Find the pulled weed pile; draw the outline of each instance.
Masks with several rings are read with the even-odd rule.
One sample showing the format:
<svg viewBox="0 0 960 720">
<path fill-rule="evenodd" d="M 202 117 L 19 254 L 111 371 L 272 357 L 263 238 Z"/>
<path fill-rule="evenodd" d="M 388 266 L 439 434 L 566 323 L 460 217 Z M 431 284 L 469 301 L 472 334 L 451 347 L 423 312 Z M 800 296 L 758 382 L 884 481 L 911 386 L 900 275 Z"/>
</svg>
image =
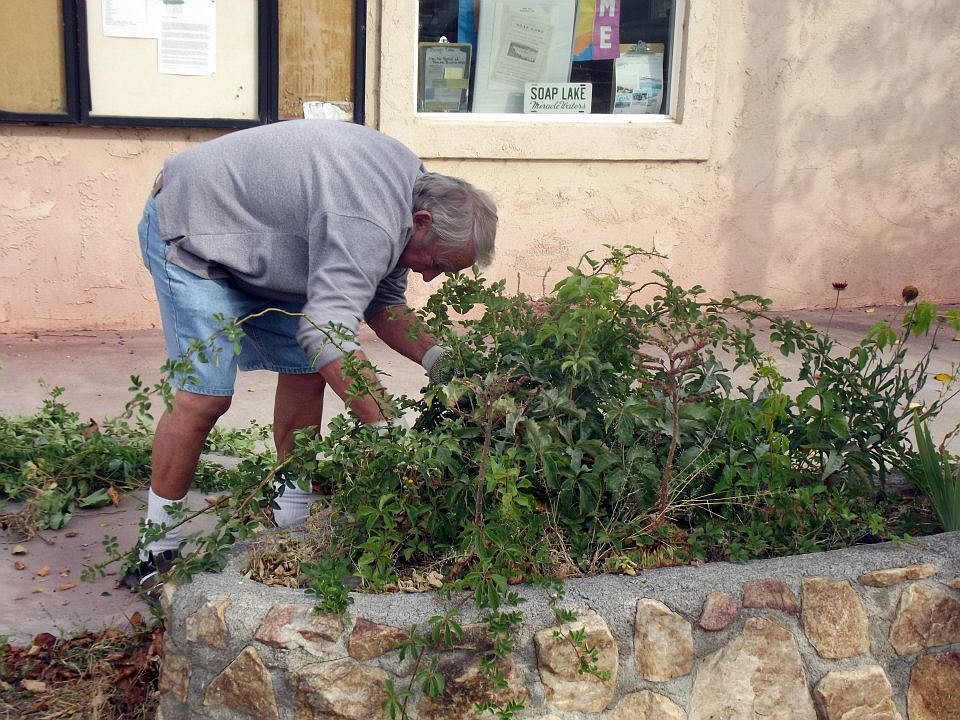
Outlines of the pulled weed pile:
<svg viewBox="0 0 960 720">
<path fill-rule="evenodd" d="M 162 627 L 148 628 L 136 613 L 131 620 L 133 627 L 128 633 L 112 628 L 98 633 L 86 632 L 69 639 L 58 639 L 47 633 L 38 634 L 30 647 L 0 646 L 0 718 L 86 720 L 144 720 L 155 717 L 163 632 Z"/>
</svg>

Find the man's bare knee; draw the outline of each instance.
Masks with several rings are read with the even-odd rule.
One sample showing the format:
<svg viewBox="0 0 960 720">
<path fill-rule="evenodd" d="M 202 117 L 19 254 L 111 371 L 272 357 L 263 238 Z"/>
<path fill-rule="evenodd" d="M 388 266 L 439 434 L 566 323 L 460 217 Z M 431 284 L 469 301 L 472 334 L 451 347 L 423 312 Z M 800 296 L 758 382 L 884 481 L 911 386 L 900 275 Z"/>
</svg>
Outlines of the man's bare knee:
<svg viewBox="0 0 960 720">
<path fill-rule="evenodd" d="M 185 422 L 192 422 L 198 425 L 212 427 L 223 414 L 230 408 L 232 396 L 217 396 L 203 395 L 181 390 L 174 395 L 172 417 Z"/>
</svg>

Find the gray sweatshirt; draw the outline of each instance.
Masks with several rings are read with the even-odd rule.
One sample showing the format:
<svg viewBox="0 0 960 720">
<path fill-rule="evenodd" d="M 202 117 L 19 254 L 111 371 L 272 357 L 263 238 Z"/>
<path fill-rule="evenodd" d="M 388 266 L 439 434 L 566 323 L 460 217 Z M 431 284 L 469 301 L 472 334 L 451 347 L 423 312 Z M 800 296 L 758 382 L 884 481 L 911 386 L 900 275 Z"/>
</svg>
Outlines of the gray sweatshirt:
<svg viewBox="0 0 960 720">
<path fill-rule="evenodd" d="M 160 229 L 171 262 L 204 278 L 230 278 L 243 290 L 269 300 L 301 302 L 307 319 L 301 319 L 297 339 L 319 369 L 342 354 L 317 327 L 343 326 L 355 335 L 361 318 L 370 318 L 390 306 L 404 305 L 408 270 L 396 266 L 412 230 L 412 198 L 414 181 L 424 170 L 420 160 L 402 144 L 371 129 L 345 122 L 317 120 L 292 120 L 234 132 L 196 146 L 169 158 L 163 166 L 163 189 L 156 199 Z M 350 341 L 341 350 L 358 347 Z"/>
</svg>

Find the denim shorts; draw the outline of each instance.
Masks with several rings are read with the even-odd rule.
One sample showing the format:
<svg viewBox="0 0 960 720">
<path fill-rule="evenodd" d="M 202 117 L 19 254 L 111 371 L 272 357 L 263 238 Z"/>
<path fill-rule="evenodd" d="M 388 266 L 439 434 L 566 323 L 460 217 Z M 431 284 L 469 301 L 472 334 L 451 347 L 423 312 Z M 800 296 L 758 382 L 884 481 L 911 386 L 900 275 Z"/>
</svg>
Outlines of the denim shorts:
<svg viewBox="0 0 960 720">
<path fill-rule="evenodd" d="M 237 370 L 265 370 L 287 374 L 309 374 L 317 371 L 296 339 L 299 318 L 279 312 L 267 312 L 262 316 L 244 321 L 240 326 L 244 334 L 239 340 L 239 354 L 235 349 L 233 340 L 220 331 L 228 321 L 240 319 L 273 308 L 295 313 L 302 312 L 302 305 L 258 298 L 240 290 L 228 279 L 209 279 L 197 276 L 167 260 L 167 244 L 161 239 L 154 197 L 149 197 L 138 230 L 143 261 L 154 281 L 168 356 L 173 361 L 189 356 L 194 368 L 192 376 L 176 375 L 168 378 L 174 387 L 202 395 L 228 396 L 233 394 Z M 204 344 L 204 362 L 191 347 L 195 340 Z M 214 319 L 218 313 L 223 319 Z"/>
</svg>

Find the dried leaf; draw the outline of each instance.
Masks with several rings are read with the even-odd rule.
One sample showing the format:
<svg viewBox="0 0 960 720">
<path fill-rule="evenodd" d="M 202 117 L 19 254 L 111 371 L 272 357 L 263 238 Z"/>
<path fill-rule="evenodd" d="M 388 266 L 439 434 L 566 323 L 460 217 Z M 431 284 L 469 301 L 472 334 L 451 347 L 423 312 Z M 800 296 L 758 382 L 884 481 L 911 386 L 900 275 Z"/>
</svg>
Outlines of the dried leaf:
<svg viewBox="0 0 960 720">
<path fill-rule="evenodd" d="M 136 611 L 130 617 L 129 621 L 132 627 L 139 628 L 145 627 L 146 624 L 140 612 Z"/>
<path fill-rule="evenodd" d="M 58 585 L 58 591 L 64 591 L 72 589 L 76 587 L 76 584 L 72 582 L 62 583 Z"/>
<path fill-rule="evenodd" d="M 23 689 L 29 692 L 38 693 L 46 692 L 47 686 L 45 682 L 36 680 L 25 679 L 20 682 Z"/>
<path fill-rule="evenodd" d="M 874 307 L 869 307 L 871 308 L 866 308 L 865 311 L 866 313 L 871 314 L 876 312 L 876 308 Z"/>
<path fill-rule="evenodd" d="M 45 589 L 38 587 L 34 587 L 31 591 L 32 594 L 36 594 L 43 593 Z"/>
<path fill-rule="evenodd" d="M 16 561 L 14 565 L 15 569 L 19 571 L 26 569 L 26 564 L 21 561 Z"/>
<path fill-rule="evenodd" d="M 80 534 L 76 531 L 70 530 L 72 531 L 68 531 L 65 533 L 65 537 L 71 538 L 76 537 Z"/>
<path fill-rule="evenodd" d="M 111 503 L 115 506 L 119 506 L 122 499 L 122 495 L 116 488 L 111 485 L 107 490 L 107 494 L 110 499 Z"/>
<path fill-rule="evenodd" d="M 35 574 L 40 577 L 47 577 L 50 571 L 49 566 L 43 566 L 36 571 Z"/>
<path fill-rule="evenodd" d="M 96 434 L 100 432 L 98 423 L 92 418 L 90 418 L 89 423 L 81 432 L 82 436 L 85 440 Z"/>
<path fill-rule="evenodd" d="M 26 548 L 22 545 L 16 545 L 11 549 L 11 554 L 16 555 L 22 555 L 27 553 Z"/>
</svg>

